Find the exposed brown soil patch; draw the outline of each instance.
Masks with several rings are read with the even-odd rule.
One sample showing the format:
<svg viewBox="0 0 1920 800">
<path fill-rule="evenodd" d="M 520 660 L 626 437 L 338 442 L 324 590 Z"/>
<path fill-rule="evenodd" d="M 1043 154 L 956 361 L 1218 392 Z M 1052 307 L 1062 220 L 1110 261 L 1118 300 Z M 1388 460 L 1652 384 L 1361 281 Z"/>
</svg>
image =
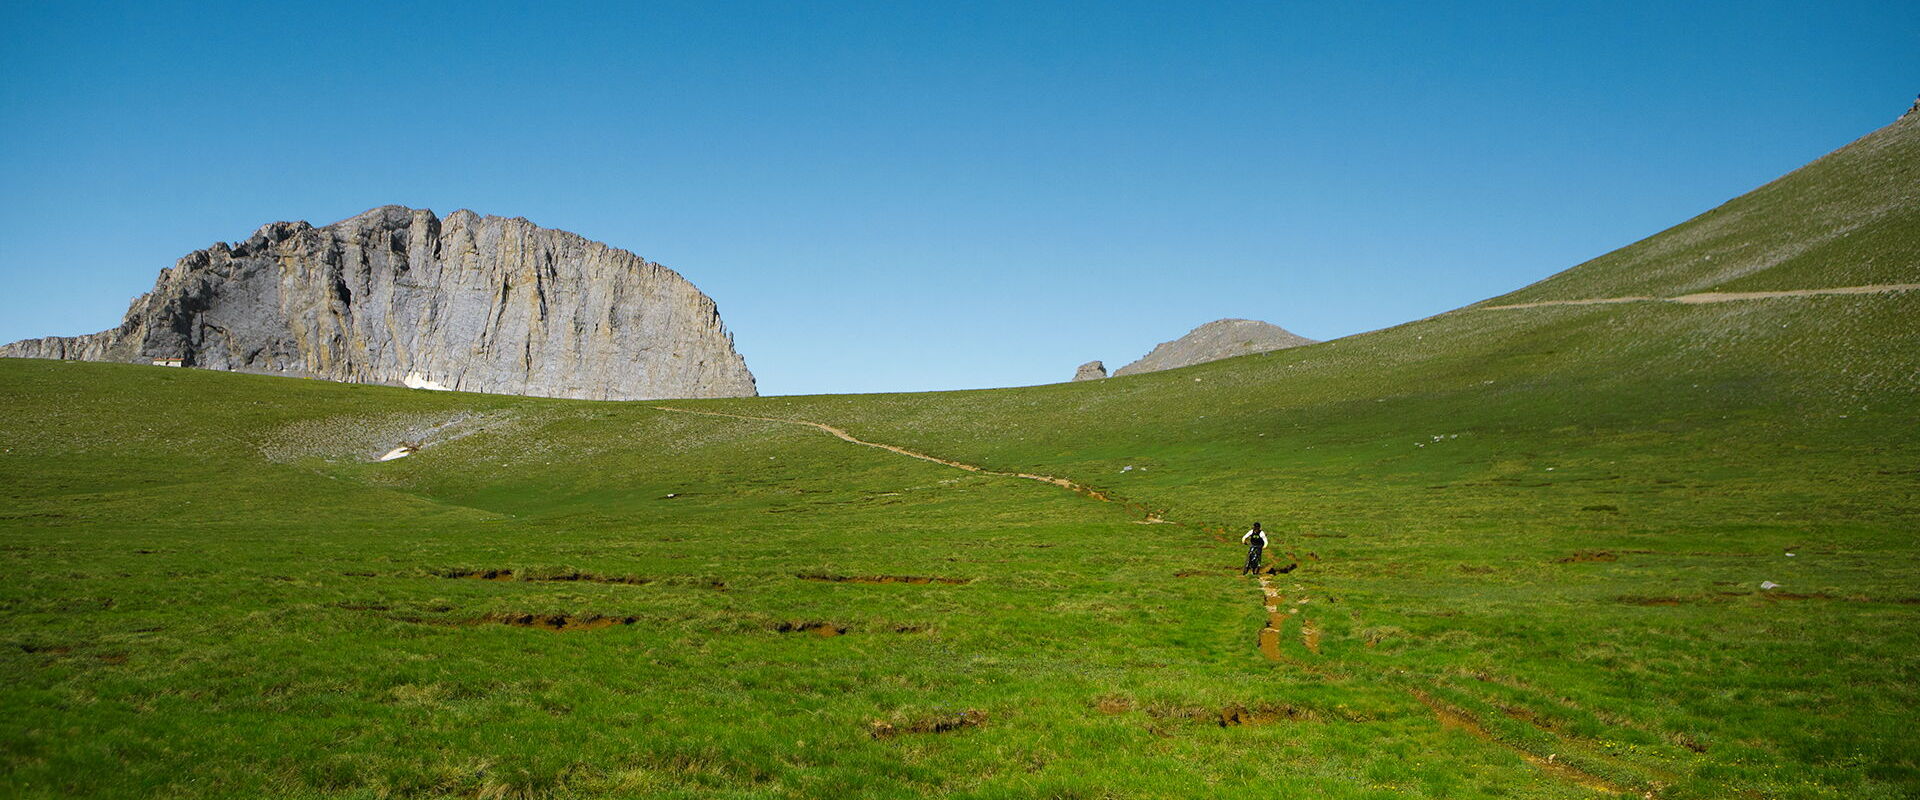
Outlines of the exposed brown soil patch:
<svg viewBox="0 0 1920 800">
<path fill-rule="evenodd" d="M 442 573 L 442 577 L 457 579 L 468 579 L 504 582 L 517 580 L 531 582 L 590 582 L 611 584 L 640 585 L 651 583 L 652 579 L 633 576 L 610 576 L 576 572 L 542 575 L 518 575 L 511 569 L 491 569 L 483 570 L 457 569 Z"/>
<path fill-rule="evenodd" d="M 1320 629 L 1309 620 L 1302 620 L 1302 640 L 1305 647 L 1311 652 L 1317 655 L 1321 652 L 1321 643 L 1322 633 Z"/>
<path fill-rule="evenodd" d="M 1217 715 L 1218 723 L 1221 727 L 1270 724 L 1278 722 L 1303 720 L 1310 718 L 1306 712 L 1293 706 L 1266 704 L 1256 706 L 1252 708 L 1236 704 L 1220 709 Z"/>
<path fill-rule="evenodd" d="M 63 645 L 52 645 L 20 644 L 19 646 L 24 653 L 35 654 L 44 653 L 58 655 L 70 653 L 73 649 L 73 646 Z"/>
<path fill-rule="evenodd" d="M 457 579 L 469 579 L 495 581 L 510 581 L 514 579 L 514 574 L 512 570 L 477 570 L 457 569 L 442 573 L 442 577 Z"/>
<path fill-rule="evenodd" d="M 873 720 L 869 726 L 870 736 L 875 739 L 886 739 L 905 734 L 926 733 L 945 733 L 983 726 L 988 721 L 988 714 L 975 708 L 962 711 L 929 715 L 902 722 L 892 722 L 885 720 Z"/>
<path fill-rule="evenodd" d="M 611 576 L 575 572 L 571 573 L 524 578 L 524 580 L 547 582 L 570 582 L 575 581 L 625 585 L 645 585 L 653 582 L 652 579 L 635 576 Z"/>
<path fill-rule="evenodd" d="M 639 621 L 634 617 L 613 617 L 594 614 L 581 616 L 554 614 L 506 614 L 494 613 L 472 620 L 469 624 L 493 623 L 519 627 L 535 628 L 556 632 L 570 632 L 602 629 L 619 625 L 631 625 Z"/>
<path fill-rule="evenodd" d="M 98 658 L 102 663 L 112 665 L 121 665 L 127 663 L 129 659 L 128 654 L 121 653 L 98 654 Z"/>
<path fill-rule="evenodd" d="M 1172 707 L 1158 706 L 1145 709 L 1148 715 L 1156 719 L 1182 719 L 1196 723 L 1221 727 L 1230 727 L 1262 725 L 1293 721 L 1313 721 L 1321 718 L 1314 711 L 1288 704 L 1266 702 L 1249 705 L 1236 703 L 1218 709 L 1199 707 Z"/>
<path fill-rule="evenodd" d="M 1265 624 L 1258 634 L 1258 648 L 1264 657 L 1271 661 L 1278 661 L 1282 659 L 1280 648 L 1281 635 L 1286 623 L 1287 615 L 1280 612 L 1280 605 L 1285 602 L 1284 598 L 1264 575 L 1259 580 L 1259 586 L 1263 593 L 1262 605 L 1268 616 Z"/>
<path fill-rule="evenodd" d="M 1618 555 L 1609 551 L 1578 551 L 1572 555 L 1556 559 L 1554 563 L 1614 562 L 1618 560 Z"/>
<path fill-rule="evenodd" d="M 1606 779 L 1558 760 L 1557 756 L 1541 757 L 1496 737 L 1471 715 L 1438 700 L 1419 690 L 1409 690 L 1413 697 L 1430 709 L 1443 728 L 1463 731 L 1479 739 L 1507 747 L 1532 765 L 1558 778 L 1599 791 L 1612 794 L 1627 793 L 1624 788 Z"/>
<path fill-rule="evenodd" d="M 888 575 L 870 576 L 847 576 L 820 574 L 796 574 L 797 578 L 810 581 L 823 582 L 867 584 L 909 584 L 920 585 L 936 583 L 954 585 L 971 583 L 973 579 L 945 577 L 915 576 L 892 576 Z"/>
<path fill-rule="evenodd" d="M 1130 699 L 1122 697 L 1105 697 L 1095 702 L 1095 708 L 1102 713 L 1112 715 L 1130 712 L 1133 708 L 1133 704 Z"/>
<path fill-rule="evenodd" d="M 533 628 L 555 632 L 569 632 L 595 630 L 636 624 L 639 620 L 632 616 L 609 616 L 597 614 L 576 615 L 493 612 L 477 617 L 449 619 L 436 619 L 413 616 L 395 616 L 391 618 L 402 622 L 450 627 L 463 627 L 496 624 L 516 627 Z M 451 609 L 437 606 L 433 611 L 446 611 Z"/>
<path fill-rule="evenodd" d="M 1261 629 L 1259 633 L 1258 647 L 1263 656 L 1272 661 L 1278 661 L 1282 658 L 1279 648 L 1281 630 L 1270 625 Z"/>
<path fill-rule="evenodd" d="M 774 631 L 782 633 L 808 633 L 825 638 L 830 638 L 846 634 L 849 630 L 848 626 L 827 622 L 818 621 L 790 622 L 784 621 L 774 625 Z"/>
</svg>

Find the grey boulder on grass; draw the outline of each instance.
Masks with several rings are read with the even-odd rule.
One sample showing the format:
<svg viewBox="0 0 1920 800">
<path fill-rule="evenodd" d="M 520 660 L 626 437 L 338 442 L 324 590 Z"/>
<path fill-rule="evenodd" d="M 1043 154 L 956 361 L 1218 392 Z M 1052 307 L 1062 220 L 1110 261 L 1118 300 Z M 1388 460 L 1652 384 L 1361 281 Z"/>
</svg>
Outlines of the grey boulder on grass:
<svg viewBox="0 0 1920 800">
<path fill-rule="evenodd" d="M 1078 367 L 1073 378 L 1074 381 L 1096 380 L 1108 377 L 1108 373 L 1102 361 L 1097 360 L 1084 363 Z"/>
</svg>

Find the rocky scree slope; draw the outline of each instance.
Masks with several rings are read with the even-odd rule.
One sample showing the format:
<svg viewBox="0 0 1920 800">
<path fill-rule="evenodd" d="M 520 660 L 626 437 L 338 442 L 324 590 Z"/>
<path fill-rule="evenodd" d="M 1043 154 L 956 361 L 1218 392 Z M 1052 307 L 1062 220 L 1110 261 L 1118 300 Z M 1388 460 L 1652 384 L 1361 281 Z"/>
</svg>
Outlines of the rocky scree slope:
<svg viewBox="0 0 1920 800">
<path fill-rule="evenodd" d="M 602 400 L 754 396 L 755 382 L 711 300 L 678 273 L 625 251 L 518 218 L 486 217 L 464 209 L 439 219 L 429 210 L 387 205 L 317 229 L 306 222 L 272 222 L 235 246 L 222 243 L 190 254 L 162 272 L 153 290 L 134 300 L 119 327 L 91 335 L 29 339 L 0 347 L 0 356 L 145 363 L 174 358 L 191 367 L 480 392 Z"/>
<path fill-rule="evenodd" d="M 1221 319 L 1199 326 L 1178 339 L 1157 345 L 1148 355 L 1111 372 L 1114 377 L 1176 368 L 1228 358 L 1310 344 L 1315 341 L 1294 334 L 1278 326 L 1261 321 L 1241 319 Z"/>
</svg>

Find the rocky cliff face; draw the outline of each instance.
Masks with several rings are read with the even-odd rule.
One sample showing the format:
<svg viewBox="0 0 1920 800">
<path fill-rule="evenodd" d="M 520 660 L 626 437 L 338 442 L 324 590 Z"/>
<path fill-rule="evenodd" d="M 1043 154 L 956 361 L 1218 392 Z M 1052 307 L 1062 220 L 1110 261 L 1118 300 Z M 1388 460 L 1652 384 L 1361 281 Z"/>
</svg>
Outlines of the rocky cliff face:
<svg viewBox="0 0 1920 800">
<path fill-rule="evenodd" d="M 193 252 L 162 272 L 153 290 L 133 301 L 120 327 L 96 334 L 24 340 L 0 348 L 0 356 L 135 362 L 177 357 L 190 367 L 484 392 L 587 399 L 634 399 L 752 396 L 756 385 L 710 299 L 673 270 L 571 233 L 538 227 L 524 219 L 483 216 L 461 209 L 440 220 L 430 211 L 388 205 L 318 229 L 302 221 L 264 225 L 247 241 Z"/>
<path fill-rule="evenodd" d="M 1221 319 L 1198 327 L 1176 340 L 1159 344 L 1147 356 L 1112 371 L 1115 377 L 1187 366 L 1232 357 L 1310 344 L 1315 341 L 1296 335 L 1270 323 L 1241 319 Z"/>
</svg>

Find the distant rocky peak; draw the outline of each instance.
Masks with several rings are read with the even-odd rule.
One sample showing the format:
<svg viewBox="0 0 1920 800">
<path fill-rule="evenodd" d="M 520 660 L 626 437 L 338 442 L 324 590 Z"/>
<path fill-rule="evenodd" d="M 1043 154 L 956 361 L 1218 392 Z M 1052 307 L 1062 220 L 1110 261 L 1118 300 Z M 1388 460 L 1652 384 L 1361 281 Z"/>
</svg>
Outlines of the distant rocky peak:
<svg viewBox="0 0 1920 800">
<path fill-rule="evenodd" d="M 1114 377 L 1176 368 L 1238 356 L 1271 351 L 1315 343 L 1310 339 L 1299 336 L 1271 323 L 1255 320 L 1228 318 L 1203 324 L 1177 339 L 1159 344 L 1147 355 L 1112 372 Z"/>
</svg>

